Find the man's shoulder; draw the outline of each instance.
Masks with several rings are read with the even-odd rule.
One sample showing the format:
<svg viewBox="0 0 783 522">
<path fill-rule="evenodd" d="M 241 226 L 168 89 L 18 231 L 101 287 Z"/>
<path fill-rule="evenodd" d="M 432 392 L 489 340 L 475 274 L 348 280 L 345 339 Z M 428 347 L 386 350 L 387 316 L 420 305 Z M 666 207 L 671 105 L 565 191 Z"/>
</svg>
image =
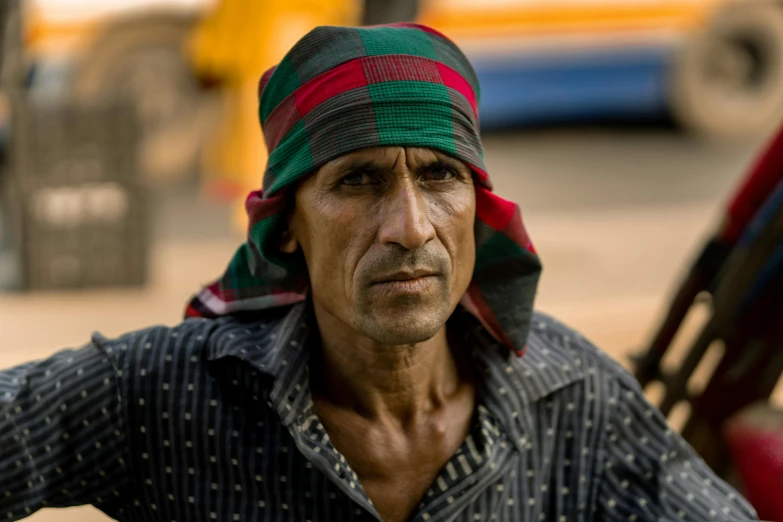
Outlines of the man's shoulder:
<svg viewBox="0 0 783 522">
<path fill-rule="evenodd" d="M 110 339 L 99 332 L 92 334 L 92 343 L 112 360 L 131 362 L 142 360 L 152 363 L 161 354 L 172 355 L 176 353 L 180 355 L 202 352 L 210 336 L 219 324 L 215 319 L 187 319 L 174 326 L 157 325 L 135 330 Z"/>
<path fill-rule="evenodd" d="M 598 380 L 612 379 L 626 385 L 634 386 L 635 379 L 620 363 L 594 344 L 578 331 L 564 324 L 550 315 L 537 311 L 533 313 L 526 354 L 519 361 L 529 358 L 525 365 L 529 368 L 538 369 L 551 375 L 558 374 L 563 383 L 600 379 Z"/>
<path fill-rule="evenodd" d="M 115 338 L 109 338 L 97 332 L 92 335 L 92 343 L 119 366 L 152 373 L 168 365 L 182 363 L 202 363 L 221 354 L 227 344 L 234 344 L 244 338 L 252 337 L 255 349 L 263 349 L 264 343 L 260 341 L 286 317 L 277 310 L 259 312 L 252 314 L 240 314 L 216 318 L 188 318 L 173 326 L 157 325 L 129 332 Z"/>
<path fill-rule="evenodd" d="M 581 333 L 572 327 L 566 325 L 552 316 L 540 311 L 534 311 L 532 318 L 528 346 L 528 351 L 546 351 L 568 359 L 582 359 L 586 358 L 592 361 L 603 362 L 608 356 Z"/>
</svg>

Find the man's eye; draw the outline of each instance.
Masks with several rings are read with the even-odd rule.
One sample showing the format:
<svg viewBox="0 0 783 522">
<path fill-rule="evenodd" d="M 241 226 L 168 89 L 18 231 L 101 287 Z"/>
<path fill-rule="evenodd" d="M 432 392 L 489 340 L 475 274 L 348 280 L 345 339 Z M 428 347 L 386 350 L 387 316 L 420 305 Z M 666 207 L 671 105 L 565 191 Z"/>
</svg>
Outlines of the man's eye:
<svg viewBox="0 0 783 522">
<path fill-rule="evenodd" d="M 358 186 L 369 183 L 370 179 L 368 175 L 364 173 L 360 172 L 356 172 L 350 174 L 346 176 L 341 179 L 341 184 L 349 186 Z"/>
<path fill-rule="evenodd" d="M 450 168 L 444 167 L 433 167 L 426 172 L 425 179 L 433 181 L 446 181 L 451 179 L 455 177 L 455 173 Z"/>
</svg>

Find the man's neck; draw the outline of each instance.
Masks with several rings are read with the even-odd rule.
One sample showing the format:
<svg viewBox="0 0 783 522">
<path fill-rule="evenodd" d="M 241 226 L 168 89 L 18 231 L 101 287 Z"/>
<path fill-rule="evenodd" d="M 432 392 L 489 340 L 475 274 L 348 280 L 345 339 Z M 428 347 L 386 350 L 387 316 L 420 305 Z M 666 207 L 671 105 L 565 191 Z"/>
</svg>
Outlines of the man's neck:
<svg viewBox="0 0 783 522">
<path fill-rule="evenodd" d="M 321 336 L 320 368 L 314 371 L 315 392 L 337 407 L 351 410 L 376 422 L 394 424 L 403 429 L 419 420 L 421 416 L 439 409 L 458 392 L 468 376 L 460 354 L 449 344 L 445 326 L 432 338 L 424 342 L 411 345 L 390 345 L 376 342 L 351 329 L 326 312 L 315 310 Z"/>
</svg>

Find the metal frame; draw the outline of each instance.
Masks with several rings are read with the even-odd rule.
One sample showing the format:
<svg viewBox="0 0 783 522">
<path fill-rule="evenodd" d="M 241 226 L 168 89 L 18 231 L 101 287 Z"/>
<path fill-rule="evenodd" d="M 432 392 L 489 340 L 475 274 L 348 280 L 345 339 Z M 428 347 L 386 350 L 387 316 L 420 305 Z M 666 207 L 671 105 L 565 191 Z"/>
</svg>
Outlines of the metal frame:
<svg viewBox="0 0 783 522">
<path fill-rule="evenodd" d="M 783 183 L 782 181 L 755 217 L 738 243 L 730 246 L 713 239 L 681 285 L 662 324 L 645 354 L 636 360 L 636 376 L 644 388 L 656 383 L 663 386 L 664 391 L 659 408 L 667 417 L 678 403 L 685 402 L 690 405 L 691 411 L 682 431 L 684 437 L 716 472 L 728 478 L 731 473 L 731 463 L 722 435 L 723 424 L 736 413 L 755 402 L 768 401 L 783 371 L 783 325 L 777 316 L 783 304 Z M 682 323 L 694 304 L 705 298 L 709 294 L 710 318 L 695 338 L 677 369 L 667 372 L 661 366 Z M 707 355 L 709 348 L 716 342 L 723 343 L 724 351 L 704 390 L 699 393 L 690 391 L 689 383 Z"/>
</svg>

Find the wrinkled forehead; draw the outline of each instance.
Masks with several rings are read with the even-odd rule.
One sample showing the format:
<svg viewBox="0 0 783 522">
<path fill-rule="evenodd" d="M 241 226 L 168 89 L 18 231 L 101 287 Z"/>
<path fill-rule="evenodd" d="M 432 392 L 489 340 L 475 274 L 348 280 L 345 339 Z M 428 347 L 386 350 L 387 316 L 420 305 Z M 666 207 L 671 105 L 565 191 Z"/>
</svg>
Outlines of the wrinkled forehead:
<svg viewBox="0 0 783 522">
<path fill-rule="evenodd" d="M 286 209 L 285 214 L 290 216 L 297 204 L 297 200 L 309 193 L 317 198 L 319 192 L 323 196 L 327 190 L 341 179 L 352 174 L 362 173 L 395 177 L 416 173 L 434 167 L 451 169 L 455 174 L 465 179 L 472 178 L 473 183 L 482 184 L 471 167 L 457 158 L 436 149 L 417 147 L 384 146 L 361 149 L 344 154 L 322 165 L 283 191 Z"/>
<path fill-rule="evenodd" d="M 470 167 L 457 158 L 442 151 L 436 149 L 425 147 L 393 146 L 383 146 L 360 149 L 346 153 L 326 163 L 315 172 L 336 169 L 357 165 L 372 165 L 385 169 L 392 169 L 396 167 L 406 167 L 411 169 L 430 164 L 439 163 L 470 171 Z"/>
<path fill-rule="evenodd" d="M 360 149 L 343 154 L 314 170 L 295 185 L 294 192 L 298 192 L 301 187 L 310 187 L 331 182 L 335 179 L 348 174 L 360 172 L 383 174 L 395 174 L 414 173 L 423 169 L 434 167 L 441 167 L 450 169 L 467 177 L 475 174 L 469 165 L 455 157 L 437 149 L 422 147 L 390 146 L 384 146 Z"/>
</svg>

